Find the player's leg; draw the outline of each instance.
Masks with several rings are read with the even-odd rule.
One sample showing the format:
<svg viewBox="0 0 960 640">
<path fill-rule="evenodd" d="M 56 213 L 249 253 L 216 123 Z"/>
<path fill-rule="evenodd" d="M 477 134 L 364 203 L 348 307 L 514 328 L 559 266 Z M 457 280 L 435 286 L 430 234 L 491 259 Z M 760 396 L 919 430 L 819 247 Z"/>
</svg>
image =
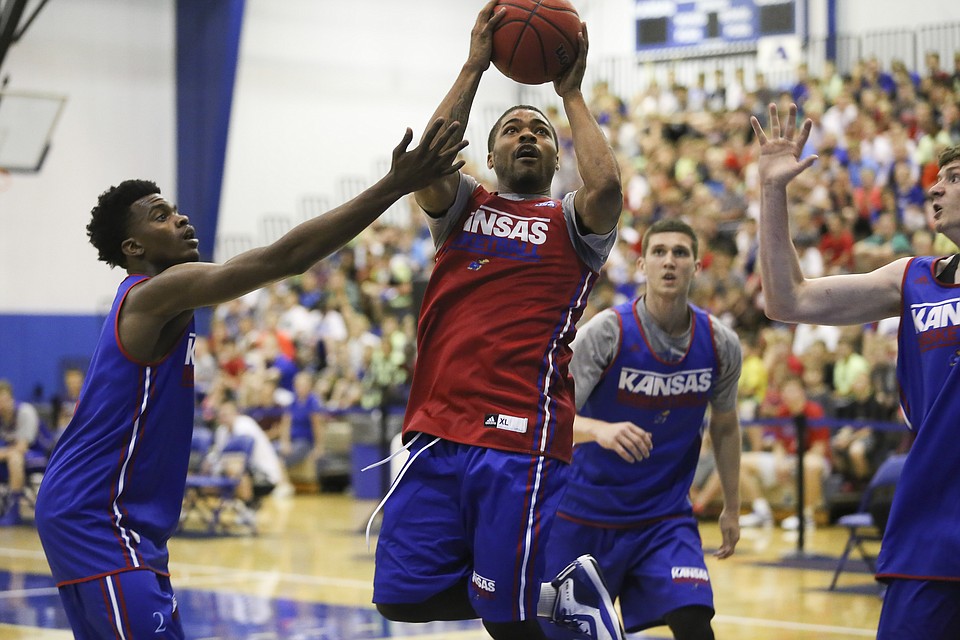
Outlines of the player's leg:
<svg viewBox="0 0 960 640">
<path fill-rule="evenodd" d="M 514 638 L 544 638 L 537 621 L 537 610 L 544 573 L 546 545 L 566 476 L 567 464 L 549 458 L 468 446 L 464 478 L 464 521 L 471 532 L 473 567 L 469 592 L 473 606 L 480 615 L 489 633 L 497 640 L 510 640 Z"/>
<path fill-rule="evenodd" d="M 183 640 L 185 636 L 181 624 L 175 596 L 168 578 L 147 570 L 133 570 L 61 587 L 60 592 L 75 637 L 81 640 L 96 640 L 102 638 L 154 638 L 158 640 Z"/>
<path fill-rule="evenodd" d="M 559 516 L 554 521 L 548 538 L 545 578 L 558 577 L 561 581 L 571 574 L 569 567 L 585 554 L 589 554 L 598 564 L 604 580 L 610 603 L 617 598 L 629 564 L 618 553 L 617 530 L 584 525 Z M 549 607 L 552 600 L 551 588 L 545 584 L 540 606 L 541 626 L 548 639 L 561 640 L 569 638 L 571 633 L 566 623 L 578 621 L 577 605 L 571 603 L 562 604 L 567 612 L 557 617 L 557 606 Z M 575 597 L 588 585 L 575 583 L 567 586 L 568 595 Z M 588 616 L 579 620 L 589 624 Z M 587 578 L 583 574 L 570 579 Z"/>
<path fill-rule="evenodd" d="M 418 603 L 377 603 L 376 607 L 379 613 L 389 620 L 398 622 L 421 623 L 439 620 L 458 620 L 473 619 L 479 617 L 470 603 L 468 592 L 469 580 L 465 578 L 452 586 L 438 593 L 431 596 L 426 600 Z"/>
<path fill-rule="evenodd" d="M 469 619 L 478 617 L 470 602 L 468 586 L 470 579 L 472 561 L 467 532 L 460 514 L 460 462 L 458 445 L 441 440 L 428 447 L 426 442 L 413 446 L 409 459 L 384 507 L 382 525 L 377 544 L 373 599 L 379 612 L 389 620 L 405 622 Z"/>
<path fill-rule="evenodd" d="M 98 634 L 95 628 L 86 620 L 86 616 L 79 591 L 80 584 L 67 585 L 59 588 L 59 595 L 66 614 L 67 620 L 75 640 L 98 640 Z"/>
<path fill-rule="evenodd" d="M 712 585 L 705 564 L 702 545 L 695 519 L 690 516 L 665 520 L 622 532 L 618 547 L 621 553 L 631 553 L 632 557 L 620 560 L 630 566 L 630 572 L 623 585 L 620 595 L 620 605 L 624 626 L 628 632 L 637 632 L 655 626 L 668 624 L 677 638 L 708 638 L 713 636 L 679 634 L 697 631 L 702 634 L 709 629 L 709 621 L 714 616 Z M 679 616 L 669 616 L 675 612 L 680 612 Z"/>
<path fill-rule="evenodd" d="M 924 638 L 924 640 L 946 640 L 956 638 L 960 623 L 960 584 L 954 582 L 895 579 L 890 581 L 885 594 L 878 627 L 877 640 L 893 640 L 903 638 Z"/>
<path fill-rule="evenodd" d="M 673 635 L 675 640 L 714 640 L 715 636 L 711 626 L 711 621 L 714 616 L 714 610 L 704 606 L 697 605 L 681 607 L 668 613 L 664 617 Z"/>
<path fill-rule="evenodd" d="M 537 620 L 527 620 L 503 623 L 497 623 L 485 621 L 483 623 L 485 628 L 493 640 L 547 640 Z"/>
</svg>

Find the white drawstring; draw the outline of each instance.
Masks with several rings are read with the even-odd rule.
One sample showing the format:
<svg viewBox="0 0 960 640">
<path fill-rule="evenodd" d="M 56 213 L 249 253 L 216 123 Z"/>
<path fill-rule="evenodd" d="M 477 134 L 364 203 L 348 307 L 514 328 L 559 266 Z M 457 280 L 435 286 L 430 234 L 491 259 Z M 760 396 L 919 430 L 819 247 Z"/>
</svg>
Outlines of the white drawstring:
<svg viewBox="0 0 960 640">
<path fill-rule="evenodd" d="M 410 441 L 387 457 L 379 461 L 366 466 L 361 469 L 361 473 L 368 470 L 385 464 L 404 451 L 408 451 L 422 434 L 422 432 L 417 432 L 415 436 Z"/>
<path fill-rule="evenodd" d="M 377 506 L 368 521 L 365 532 L 365 538 L 368 552 L 370 548 L 370 533 L 374 519 L 392 494 L 402 478 L 418 456 L 438 442 L 441 438 L 436 436 L 434 439 L 419 450 L 406 462 L 398 475 L 391 485 L 387 493 Z M 365 468 L 364 470 L 380 465 L 388 461 L 401 451 L 409 448 L 422 433 L 418 433 L 416 437 L 404 448 L 396 452 L 386 459 Z"/>
</svg>

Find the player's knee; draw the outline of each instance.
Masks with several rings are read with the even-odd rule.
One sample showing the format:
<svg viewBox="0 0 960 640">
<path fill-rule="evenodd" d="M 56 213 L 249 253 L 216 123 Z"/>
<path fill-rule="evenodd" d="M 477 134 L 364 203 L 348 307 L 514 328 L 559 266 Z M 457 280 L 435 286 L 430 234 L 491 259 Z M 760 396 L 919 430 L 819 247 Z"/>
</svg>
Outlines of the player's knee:
<svg viewBox="0 0 960 640">
<path fill-rule="evenodd" d="M 382 616 L 391 621 L 402 622 L 419 623 L 442 620 L 448 621 L 474 619 L 479 617 L 471 604 L 465 580 L 440 592 L 421 602 L 413 603 L 376 603 L 376 607 Z"/>
<path fill-rule="evenodd" d="M 547 637 L 542 630 L 538 621 L 534 620 L 530 620 L 502 623 L 483 622 L 484 626 L 487 631 L 494 640 L 527 640 L 546 639 Z"/>
<path fill-rule="evenodd" d="M 391 621 L 397 622 L 418 623 L 428 622 L 434 619 L 420 604 L 385 604 L 377 603 L 376 607 L 379 613 L 385 618 Z"/>
<path fill-rule="evenodd" d="M 714 640 L 714 635 L 711 625 L 711 620 L 714 615 L 714 610 L 705 606 L 696 605 L 679 608 L 669 613 L 664 617 L 676 640 Z"/>
</svg>

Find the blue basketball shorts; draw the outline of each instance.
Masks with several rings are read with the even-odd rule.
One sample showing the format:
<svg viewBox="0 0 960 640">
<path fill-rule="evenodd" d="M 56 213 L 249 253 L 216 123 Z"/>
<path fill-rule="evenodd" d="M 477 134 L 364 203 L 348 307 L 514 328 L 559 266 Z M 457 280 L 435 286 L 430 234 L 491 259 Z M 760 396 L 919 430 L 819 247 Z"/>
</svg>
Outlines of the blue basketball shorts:
<svg viewBox="0 0 960 640">
<path fill-rule="evenodd" d="M 123 638 L 132 639 L 147 638 L 159 640 L 181 640 L 185 638 L 174 593 L 168 577 L 157 574 L 149 570 L 131 570 L 81 582 L 60 586 L 59 593 L 76 640 L 99 640 L 103 638 Z"/>
<path fill-rule="evenodd" d="M 417 604 L 462 582 L 467 585 L 468 596 L 478 616 L 491 623 L 535 619 L 543 572 L 546 541 L 565 482 L 567 464 L 555 459 L 454 443 L 422 436 L 423 444 L 416 443 L 385 504 L 377 548 L 373 601 L 379 604 Z"/>
<path fill-rule="evenodd" d="M 904 638 L 922 638 L 926 640 L 949 640 L 956 639 L 960 633 L 960 583 L 956 582 L 906 579 L 890 579 L 885 594 L 878 627 L 877 640 L 892 640 Z"/>
<path fill-rule="evenodd" d="M 600 565 L 612 599 L 619 598 L 624 627 L 627 632 L 635 632 L 651 627 L 665 624 L 664 615 L 685 606 L 701 605 L 713 609 L 713 595 L 696 520 L 690 517 L 669 518 L 631 527 L 614 528 L 576 522 L 561 514 L 556 518 L 547 549 L 546 575 L 552 575 L 560 571 L 579 556 L 586 553 L 593 555 Z"/>
</svg>

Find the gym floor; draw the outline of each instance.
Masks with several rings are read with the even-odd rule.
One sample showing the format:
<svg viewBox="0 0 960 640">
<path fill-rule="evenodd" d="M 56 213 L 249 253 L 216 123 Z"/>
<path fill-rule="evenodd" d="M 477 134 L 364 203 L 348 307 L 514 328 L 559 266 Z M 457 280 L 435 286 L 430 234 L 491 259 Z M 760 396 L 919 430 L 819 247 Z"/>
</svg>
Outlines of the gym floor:
<svg viewBox="0 0 960 640">
<path fill-rule="evenodd" d="M 469 640 L 489 638 L 477 621 L 413 625 L 385 622 L 371 605 L 374 537 L 368 550 L 362 533 L 376 501 L 356 500 L 346 494 L 320 494 L 267 500 L 258 514 L 259 532 L 253 536 L 206 537 L 179 536 L 170 541 L 172 578 L 188 637 L 194 640 L 288 639 L 307 640 L 369 640 L 398 637 L 421 640 Z M 880 590 L 854 553 L 834 592 L 827 590 L 847 533 L 833 526 L 806 532 L 802 554 L 795 533 L 774 528 L 745 530 L 735 556 L 722 562 L 707 556 L 718 612 L 713 624 L 718 638 L 797 640 L 842 640 L 874 637 L 881 604 Z M 34 528 L 26 525 L 0 530 L 0 639 L 63 640 L 71 637 Z M 703 542 L 708 551 L 720 544 L 716 523 L 701 523 Z M 631 638 L 670 638 L 669 630 L 661 626 Z"/>
</svg>

